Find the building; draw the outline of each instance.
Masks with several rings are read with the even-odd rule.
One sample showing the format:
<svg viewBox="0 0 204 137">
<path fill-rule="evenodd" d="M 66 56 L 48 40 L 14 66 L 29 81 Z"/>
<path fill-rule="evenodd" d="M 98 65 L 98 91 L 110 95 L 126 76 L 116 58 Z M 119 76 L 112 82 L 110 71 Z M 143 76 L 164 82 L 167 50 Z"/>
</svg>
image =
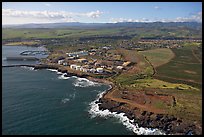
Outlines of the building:
<svg viewBox="0 0 204 137">
<path fill-rule="evenodd" d="M 79 69 L 82 67 L 77 65 L 75 69 L 77 70 L 81 70 Z"/>
<path fill-rule="evenodd" d="M 117 66 L 116 68 L 121 70 L 125 68 L 122 66 Z"/>
<path fill-rule="evenodd" d="M 103 68 L 98 68 L 95 70 L 99 73 L 103 73 L 104 69 L 103 71 Z"/>
<path fill-rule="evenodd" d="M 66 62 L 64 62 L 63 65 L 66 66 L 69 64 Z"/>
<path fill-rule="evenodd" d="M 84 67 L 82 71 L 84 72 L 88 72 L 89 71 L 85 68 Z"/>
<path fill-rule="evenodd" d="M 127 67 L 128 66 L 132 63 L 128 61 L 126 62 L 125 62 L 121 65 Z"/>
<path fill-rule="evenodd" d="M 58 60 L 58 64 L 61 65 L 63 64 L 64 60 Z"/>
<path fill-rule="evenodd" d="M 89 70 L 91 73 L 95 73 L 96 71 L 96 69 L 93 69 L 93 68 Z"/>
<path fill-rule="evenodd" d="M 76 66 L 78 65 L 73 64 L 71 65 L 70 66 L 71 69 L 76 69 Z"/>
<path fill-rule="evenodd" d="M 96 67 L 100 67 L 101 65 L 101 63 L 97 62 L 94 64 Z"/>
<path fill-rule="evenodd" d="M 77 59 L 77 62 L 84 63 L 88 62 L 88 60 L 84 58 L 80 58 L 82 59 Z"/>
</svg>

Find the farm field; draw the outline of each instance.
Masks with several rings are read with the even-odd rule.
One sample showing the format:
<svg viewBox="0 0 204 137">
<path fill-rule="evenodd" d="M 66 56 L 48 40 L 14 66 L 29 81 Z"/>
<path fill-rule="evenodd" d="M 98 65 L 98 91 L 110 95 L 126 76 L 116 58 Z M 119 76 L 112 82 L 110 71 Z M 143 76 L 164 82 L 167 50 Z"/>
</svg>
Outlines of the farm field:
<svg viewBox="0 0 204 137">
<path fill-rule="evenodd" d="M 169 62 L 174 56 L 174 53 L 170 50 L 172 49 L 164 48 L 160 48 L 156 49 L 148 50 L 144 51 L 140 51 L 141 54 L 147 57 L 147 58 L 155 68 Z"/>
<path fill-rule="evenodd" d="M 202 84 L 202 65 L 195 55 L 194 55 L 192 50 L 197 47 L 187 46 L 189 47 L 184 47 L 180 49 L 173 49 L 171 50 L 175 53 L 175 57 L 168 63 L 157 68 L 156 67 L 157 74 L 156 72 L 155 78 L 161 79 L 162 80 L 166 80 L 170 82 L 169 79 L 173 79 L 171 81 L 175 80 L 179 80 L 184 82 Z M 200 52 L 202 52 L 201 50 Z M 166 78 L 168 79 L 165 79 Z"/>
<path fill-rule="evenodd" d="M 202 80 L 201 73 L 202 75 L 202 65 L 197 58 L 202 56 L 195 57 L 192 51 L 193 49 L 197 54 L 198 50 L 196 47 L 189 46 L 177 49 L 155 49 L 142 52 L 138 52 L 134 51 L 128 53 L 127 51 L 123 50 L 119 50 L 118 52 L 122 53 L 123 57 L 129 60 L 135 58 L 136 64 L 133 68 L 113 78 L 113 79 L 118 85 L 118 89 L 115 89 L 111 94 L 107 95 L 107 97 L 120 102 L 125 102 L 126 100 L 129 105 L 141 105 L 142 100 L 146 102 L 147 104 L 142 105 L 141 108 L 146 105 L 150 105 L 148 108 L 144 107 L 144 109 L 155 112 L 160 111 L 160 113 L 168 113 L 186 120 L 195 120 L 201 122 L 202 106 L 202 94 L 201 90 Z M 155 67 L 156 64 L 156 72 L 155 76 L 153 76 L 144 71 L 147 67 L 151 68 L 151 66 L 145 59 L 144 53 L 146 55 L 150 62 Z M 121 90 L 128 90 L 129 96 L 124 96 L 121 92 Z M 171 97 L 174 97 L 176 105 L 174 106 L 170 105 L 173 101 Z M 161 77 L 161 75 L 165 75 L 167 77 Z M 140 95 L 140 97 L 136 99 L 135 97 Z M 159 60 L 159 63 L 156 62 Z M 161 55 L 157 54 L 161 53 Z"/>
</svg>

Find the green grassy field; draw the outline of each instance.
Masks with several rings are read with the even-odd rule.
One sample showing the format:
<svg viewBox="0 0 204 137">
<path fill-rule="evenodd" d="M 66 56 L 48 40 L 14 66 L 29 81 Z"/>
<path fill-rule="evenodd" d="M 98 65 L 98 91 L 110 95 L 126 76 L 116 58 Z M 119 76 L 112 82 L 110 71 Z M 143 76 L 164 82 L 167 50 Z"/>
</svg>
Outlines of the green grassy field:
<svg viewBox="0 0 204 137">
<path fill-rule="evenodd" d="M 171 89 L 186 90 L 186 89 L 193 90 L 200 90 L 198 89 L 193 87 L 185 84 L 181 84 L 177 83 L 176 84 L 168 82 L 166 82 L 161 80 L 149 78 L 147 79 L 143 79 L 135 80 L 133 85 L 132 83 L 130 86 L 138 89 L 147 88 L 152 88 L 167 89 Z"/>
<path fill-rule="evenodd" d="M 191 46 L 187 46 L 189 47 L 184 47 L 180 49 L 172 49 L 176 56 L 168 63 L 157 68 L 156 67 L 157 72 L 155 76 L 157 78 L 163 80 L 169 81 L 169 79 L 173 79 L 172 80 L 171 82 L 175 80 L 186 81 L 189 83 L 198 83 L 202 84 L 202 65 L 199 61 L 194 55 L 192 51 L 195 47 Z M 202 52 L 201 50 L 200 52 Z"/>
<path fill-rule="evenodd" d="M 119 28 L 105 29 L 72 29 L 68 28 L 62 29 L 48 29 L 42 28 L 40 29 L 2 29 L 2 39 L 5 40 L 3 39 L 21 38 L 25 39 L 34 38 L 44 39 L 45 38 L 59 38 L 76 37 L 83 37 L 99 35 L 115 35 L 124 31 Z"/>
<path fill-rule="evenodd" d="M 159 48 L 157 49 L 148 50 L 144 51 L 140 51 L 141 54 L 147 57 L 147 58 L 151 63 L 154 67 L 157 67 L 162 65 L 168 62 L 174 57 L 174 53 L 170 50 L 172 49 L 164 48 Z"/>
<path fill-rule="evenodd" d="M 159 37 L 157 38 L 171 37 L 175 37 L 183 38 L 191 36 L 191 38 L 201 38 L 202 34 L 202 31 L 198 30 L 191 29 L 184 27 L 183 28 L 179 27 L 158 27 L 123 27 L 117 26 L 119 27 L 95 28 L 76 28 L 72 27 L 66 28 L 54 28 L 50 29 L 46 28 L 39 28 L 31 29 L 27 28 L 23 29 L 12 28 L 14 29 L 8 28 L 3 28 L 2 31 L 2 39 L 23 38 L 21 39 L 37 38 L 41 39 L 52 38 L 57 38 L 78 37 L 83 37 L 101 35 L 101 36 L 120 35 L 127 36 L 134 35 L 138 37 L 143 37 L 143 38 L 147 37 L 152 38 Z"/>
<path fill-rule="evenodd" d="M 120 52 L 125 60 L 128 61 L 134 62 L 135 64 L 132 69 L 129 70 L 124 72 L 121 74 L 115 77 L 114 76 L 114 81 L 122 86 L 129 85 L 135 82 L 134 81 L 134 80 L 141 79 L 148 76 L 153 74 L 153 70 L 151 65 L 145 60 L 144 56 L 137 51 L 135 50 L 120 50 L 117 52 Z"/>
</svg>

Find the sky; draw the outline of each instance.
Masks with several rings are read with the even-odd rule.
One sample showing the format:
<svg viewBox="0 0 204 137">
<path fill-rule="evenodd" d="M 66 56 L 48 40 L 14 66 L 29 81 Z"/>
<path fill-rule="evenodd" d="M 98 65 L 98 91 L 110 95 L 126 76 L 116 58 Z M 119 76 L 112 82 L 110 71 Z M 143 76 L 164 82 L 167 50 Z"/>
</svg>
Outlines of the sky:
<svg viewBox="0 0 204 137">
<path fill-rule="evenodd" d="M 48 23 L 71 22 L 96 23 L 106 23 L 129 22 L 154 22 L 158 21 L 165 22 L 186 22 L 191 21 L 202 22 L 202 2 L 2 2 L 2 25 L 15 24 L 38 23 Z"/>
</svg>

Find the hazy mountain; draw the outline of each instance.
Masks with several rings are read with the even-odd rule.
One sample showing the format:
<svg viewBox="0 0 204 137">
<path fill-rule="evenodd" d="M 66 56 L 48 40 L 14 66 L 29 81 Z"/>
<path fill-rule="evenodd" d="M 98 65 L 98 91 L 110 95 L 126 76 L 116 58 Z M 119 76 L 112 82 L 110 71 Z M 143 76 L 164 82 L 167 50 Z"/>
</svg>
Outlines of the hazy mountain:
<svg viewBox="0 0 204 137">
<path fill-rule="evenodd" d="M 112 23 L 85 23 L 75 22 L 72 22 L 68 23 L 50 23 L 38 24 L 32 23 L 32 24 L 14 25 L 2 25 L 2 28 L 61 28 L 72 27 L 77 28 L 75 27 L 84 28 L 90 28 L 107 27 L 149 27 L 147 28 L 156 27 L 185 27 L 197 29 L 201 29 L 202 27 L 202 23 L 194 22 L 165 22 L 167 23 L 161 22 L 153 22 L 149 23 L 143 22 L 130 22 Z"/>
</svg>

